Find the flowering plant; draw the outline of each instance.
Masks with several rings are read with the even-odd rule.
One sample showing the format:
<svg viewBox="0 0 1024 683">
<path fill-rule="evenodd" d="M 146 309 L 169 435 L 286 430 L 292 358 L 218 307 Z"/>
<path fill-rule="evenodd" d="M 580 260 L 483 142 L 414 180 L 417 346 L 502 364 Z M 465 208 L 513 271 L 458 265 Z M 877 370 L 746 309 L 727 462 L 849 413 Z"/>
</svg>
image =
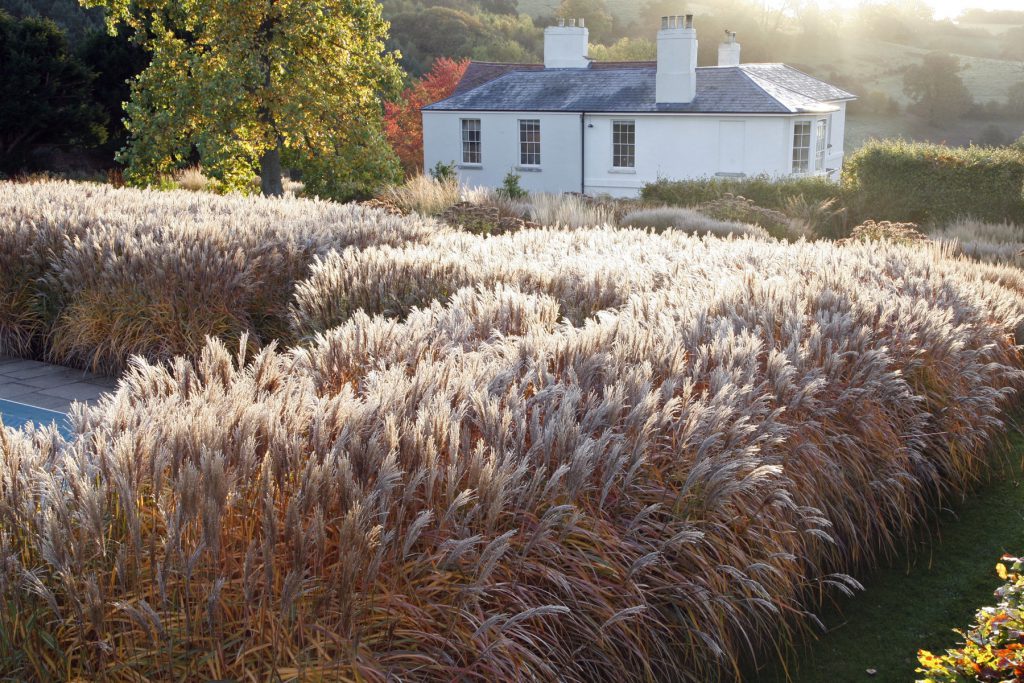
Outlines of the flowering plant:
<svg viewBox="0 0 1024 683">
<path fill-rule="evenodd" d="M 941 683 L 967 681 L 984 681 L 1017 682 L 1024 681 L 1024 616 L 1021 611 L 1024 604 L 1024 559 L 1004 556 L 996 568 L 997 574 L 1006 583 L 995 592 L 998 602 L 995 607 L 985 607 L 977 612 L 975 625 L 967 632 L 956 630 L 964 639 L 963 646 L 938 656 L 922 649 L 918 654 L 921 667 L 916 670 L 926 676 L 917 683 Z"/>
</svg>

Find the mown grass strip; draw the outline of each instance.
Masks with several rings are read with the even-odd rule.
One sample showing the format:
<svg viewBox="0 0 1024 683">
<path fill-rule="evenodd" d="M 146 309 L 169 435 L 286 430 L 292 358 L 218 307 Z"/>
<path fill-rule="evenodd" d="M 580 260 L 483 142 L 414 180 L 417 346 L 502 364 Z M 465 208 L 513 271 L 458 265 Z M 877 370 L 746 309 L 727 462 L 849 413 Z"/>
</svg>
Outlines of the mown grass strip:
<svg viewBox="0 0 1024 683">
<path fill-rule="evenodd" d="M 975 610 L 992 602 L 992 592 L 1001 584 L 993 569 L 1002 553 L 1019 555 L 1024 549 L 1024 443 L 1019 425 L 1008 439 L 1004 465 L 971 496 L 951 510 L 944 510 L 936 530 L 918 541 L 917 546 L 894 561 L 891 567 L 860 577 L 867 590 L 853 598 L 841 600 L 820 614 L 829 632 L 799 648 L 793 658 L 784 665 L 774 665 L 747 678 L 770 683 L 785 681 L 787 668 L 793 683 L 808 683 L 858 681 L 913 681 L 918 648 L 939 652 L 956 645 L 958 637 L 951 629 L 964 628 L 973 621 Z"/>
</svg>

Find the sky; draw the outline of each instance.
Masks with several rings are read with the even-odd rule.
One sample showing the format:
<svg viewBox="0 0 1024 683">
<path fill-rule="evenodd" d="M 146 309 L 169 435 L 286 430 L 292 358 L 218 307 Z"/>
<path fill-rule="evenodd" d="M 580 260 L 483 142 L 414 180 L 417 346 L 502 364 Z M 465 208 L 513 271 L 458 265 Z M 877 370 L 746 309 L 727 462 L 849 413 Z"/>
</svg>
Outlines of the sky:
<svg viewBox="0 0 1024 683">
<path fill-rule="evenodd" d="M 925 0 L 928 4 L 934 7 L 938 18 L 954 18 L 963 10 L 967 8 L 977 8 L 989 10 L 1017 10 L 1024 9 L 1024 4 L 1019 0 L 981 0 L 966 2 L 962 0 Z"/>
<path fill-rule="evenodd" d="M 935 17 L 940 19 L 955 18 L 965 9 L 972 8 L 991 10 L 1024 10 L 1024 0 L 923 0 L 935 9 Z M 860 0 L 849 1 L 839 0 L 821 0 L 821 4 L 843 7 L 858 4 Z"/>
</svg>

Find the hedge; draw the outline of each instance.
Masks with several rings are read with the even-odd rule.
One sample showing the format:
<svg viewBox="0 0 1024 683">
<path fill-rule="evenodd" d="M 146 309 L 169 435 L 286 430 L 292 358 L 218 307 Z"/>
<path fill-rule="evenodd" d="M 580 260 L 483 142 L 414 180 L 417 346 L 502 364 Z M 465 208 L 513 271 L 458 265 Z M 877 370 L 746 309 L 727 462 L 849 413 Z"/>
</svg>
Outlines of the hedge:
<svg viewBox="0 0 1024 683">
<path fill-rule="evenodd" d="M 717 200 L 728 194 L 744 197 L 763 207 L 785 211 L 787 199 L 802 196 L 810 202 L 820 202 L 839 197 L 840 188 L 837 184 L 822 177 L 773 178 L 764 174 L 750 178 L 704 178 L 684 181 L 662 179 L 644 186 L 641 196 L 646 201 L 679 206 L 692 206 Z"/>
<path fill-rule="evenodd" d="M 966 147 L 960 148 L 927 143 L 913 143 L 900 140 L 870 141 L 846 159 L 843 174 L 843 191 L 846 203 L 853 212 L 864 217 L 894 221 L 908 221 L 920 224 L 934 224 L 967 215 L 983 220 L 1019 222 L 1024 219 L 1024 152 L 1013 148 Z"/>
</svg>

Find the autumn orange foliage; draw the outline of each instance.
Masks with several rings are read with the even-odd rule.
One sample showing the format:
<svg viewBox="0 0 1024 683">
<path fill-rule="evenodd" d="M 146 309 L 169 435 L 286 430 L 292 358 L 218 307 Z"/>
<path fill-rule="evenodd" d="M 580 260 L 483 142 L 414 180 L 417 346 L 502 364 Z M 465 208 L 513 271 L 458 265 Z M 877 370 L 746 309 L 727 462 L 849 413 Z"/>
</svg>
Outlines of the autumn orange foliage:
<svg viewBox="0 0 1024 683">
<path fill-rule="evenodd" d="M 420 109 L 425 106 L 448 97 L 453 93 L 469 64 L 469 60 L 454 60 L 443 57 L 437 59 L 428 73 L 414 82 L 412 86 L 404 90 L 398 101 L 385 103 L 385 114 L 384 119 L 385 133 L 393 148 L 399 157 L 407 174 L 414 175 L 423 169 L 423 133 Z"/>
</svg>

